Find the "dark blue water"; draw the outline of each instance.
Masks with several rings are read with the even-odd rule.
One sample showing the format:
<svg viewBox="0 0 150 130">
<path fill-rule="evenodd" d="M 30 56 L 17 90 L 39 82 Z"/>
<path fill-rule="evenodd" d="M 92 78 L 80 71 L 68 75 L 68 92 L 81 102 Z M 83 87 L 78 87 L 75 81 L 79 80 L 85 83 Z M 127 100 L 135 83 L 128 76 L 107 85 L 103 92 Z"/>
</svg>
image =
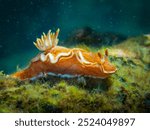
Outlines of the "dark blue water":
<svg viewBox="0 0 150 130">
<path fill-rule="evenodd" d="M 59 27 L 61 29 L 60 36 L 60 41 L 62 41 L 68 37 L 71 32 L 77 28 L 88 26 L 100 32 L 116 32 L 127 36 L 131 36 L 145 34 L 150 32 L 150 7 L 149 9 L 150 1 L 148 0 L 0 0 L 0 62 L 0 70 L 2 70 L 6 73 L 10 73 L 16 70 L 16 66 L 18 65 L 22 67 L 26 66 L 30 59 L 36 55 L 39 51 L 33 46 L 33 41 L 43 33 L 41 32 L 46 32 L 50 29 L 54 30 Z"/>
</svg>

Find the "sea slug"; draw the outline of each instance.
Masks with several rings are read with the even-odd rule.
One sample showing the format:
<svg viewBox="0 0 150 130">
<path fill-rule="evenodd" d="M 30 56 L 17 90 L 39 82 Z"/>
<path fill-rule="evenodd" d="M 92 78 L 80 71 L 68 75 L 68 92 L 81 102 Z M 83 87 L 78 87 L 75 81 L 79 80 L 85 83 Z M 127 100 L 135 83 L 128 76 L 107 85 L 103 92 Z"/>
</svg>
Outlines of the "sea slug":
<svg viewBox="0 0 150 130">
<path fill-rule="evenodd" d="M 51 33 L 50 29 L 46 35 L 44 32 L 40 39 L 38 37 L 35 43 L 34 44 L 41 52 L 41 53 L 31 60 L 29 67 L 16 73 L 12 74 L 13 77 L 20 78 L 21 80 L 28 79 L 35 77 L 41 74 L 49 74 L 60 75 L 79 76 L 86 76 L 100 78 L 105 78 L 112 74 L 116 72 L 116 67 L 109 62 L 108 59 L 108 50 L 105 51 L 105 55 L 103 55 L 99 52 L 96 53 L 90 52 L 80 48 L 68 48 L 60 46 L 57 45 L 59 40 L 58 39 L 59 29 L 57 29 L 56 33 Z"/>
</svg>

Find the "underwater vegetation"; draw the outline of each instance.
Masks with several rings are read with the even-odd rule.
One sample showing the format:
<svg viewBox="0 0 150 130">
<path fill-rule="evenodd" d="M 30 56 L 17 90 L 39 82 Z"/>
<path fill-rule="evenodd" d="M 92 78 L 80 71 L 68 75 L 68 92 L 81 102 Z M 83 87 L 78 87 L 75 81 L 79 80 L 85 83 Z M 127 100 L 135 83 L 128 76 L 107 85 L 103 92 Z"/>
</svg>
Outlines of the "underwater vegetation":
<svg viewBox="0 0 150 130">
<path fill-rule="evenodd" d="M 88 45 L 82 42 L 77 45 L 81 48 L 94 52 L 98 51 L 104 53 L 107 47 L 109 51 L 109 61 L 116 66 L 117 70 L 114 74 L 105 79 L 85 77 L 64 78 L 57 76 L 53 76 L 47 75 L 40 77 L 35 80 L 22 80 L 13 78 L 9 75 L 7 75 L 2 72 L 0 74 L 0 112 L 64 112 L 150 112 L 150 48 L 150 35 L 141 35 L 143 36 L 133 37 L 128 39 L 117 44 L 112 45 L 102 46 L 101 48 Z"/>
</svg>

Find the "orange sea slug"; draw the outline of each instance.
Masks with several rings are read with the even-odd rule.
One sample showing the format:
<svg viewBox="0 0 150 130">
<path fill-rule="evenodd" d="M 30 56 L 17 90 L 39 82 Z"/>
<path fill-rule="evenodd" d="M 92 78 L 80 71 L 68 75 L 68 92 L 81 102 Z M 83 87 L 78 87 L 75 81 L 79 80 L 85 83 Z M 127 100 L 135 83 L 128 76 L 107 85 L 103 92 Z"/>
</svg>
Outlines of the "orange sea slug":
<svg viewBox="0 0 150 130">
<path fill-rule="evenodd" d="M 77 48 L 68 48 L 60 46 L 57 46 L 59 39 L 58 41 L 59 28 L 55 33 L 51 33 L 51 31 L 48 32 L 46 36 L 45 32 L 41 37 L 41 39 L 37 38 L 36 43 L 33 44 L 42 52 L 34 58 L 32 59 L 30 64 L 29 67 L 21 71 L 12 74 L 13 77 L 19 78 L 23 80 L 23 79 L 27 79 L 35 77 L 41 74 L 48 74 L 59 75 L 80 76 L 86 76 L 100 78 L 105 78 L 109 76 L 111 74 L 116 72 L 116 67 L 111 64 L 108 60 L 108 52 L 106 49 L 104 57 L 99 52 L 97 53 L 90 52 L 83 49 Z"/>
</svg>

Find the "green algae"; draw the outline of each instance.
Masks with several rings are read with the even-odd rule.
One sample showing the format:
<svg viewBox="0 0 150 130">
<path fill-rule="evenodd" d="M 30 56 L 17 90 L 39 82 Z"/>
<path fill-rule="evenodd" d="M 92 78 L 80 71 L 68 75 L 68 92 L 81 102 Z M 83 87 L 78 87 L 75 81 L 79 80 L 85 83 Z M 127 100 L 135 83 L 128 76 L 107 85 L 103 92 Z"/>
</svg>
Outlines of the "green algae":
<svg viewBox="0 0 150 130">
<path fill-rule="evenodd" d="M 40 78 L 34 81 L 19 81 L 21 80 L 11 78 L 9 75 L 6 75 L 2 72 L 0 72 L 0 112 L 150 112 L 150 57 L 150 49 L 147 44 L 150 40 L 144 36 L 130 38 L 123 42 L 119 44 L 112 46 L 105 46 L 100 48 L 96 48 L 92 49 L 84 44 L 77 45 L 78 47 L 86 49 L 94 52 L 98 49 L 103 55 L 105 50 L 107 47 L 110 53 L 109 59 L 118 69 L 116 73 L 112 75 L 108 78 L 104 80 L 100 79 L 85 78 L 81 77 L 81 79 L 76 78 L 72 79 L 66 79 L 50 77 L 46 77 Z M 119 50 L 118 52 L 115 50 Z"/>
</svg>

